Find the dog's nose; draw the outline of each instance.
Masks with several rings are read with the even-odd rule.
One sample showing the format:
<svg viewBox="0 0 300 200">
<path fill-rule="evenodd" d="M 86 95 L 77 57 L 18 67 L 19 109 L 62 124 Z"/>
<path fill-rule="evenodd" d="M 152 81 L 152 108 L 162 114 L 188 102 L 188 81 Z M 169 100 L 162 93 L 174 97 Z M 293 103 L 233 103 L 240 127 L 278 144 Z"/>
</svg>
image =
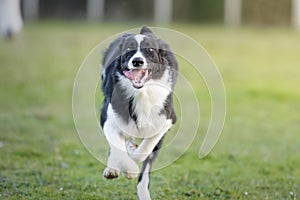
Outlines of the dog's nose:
<svg viewBox="0 0 300 200">
<path fill-rule="evenodd" d="M 135 67 L 141 67 L 144 63 L 144 62 L 143 58 L 139 57 L 137 57 L 132 60 L 132 65 Z"/>
</svg>

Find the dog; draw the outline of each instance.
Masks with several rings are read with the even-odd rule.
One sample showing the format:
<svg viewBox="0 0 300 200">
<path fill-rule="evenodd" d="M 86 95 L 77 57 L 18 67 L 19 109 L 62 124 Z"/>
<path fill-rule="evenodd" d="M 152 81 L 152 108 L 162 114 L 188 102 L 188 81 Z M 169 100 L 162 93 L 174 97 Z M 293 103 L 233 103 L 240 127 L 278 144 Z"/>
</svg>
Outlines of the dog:
<svg viewBox="0 0 300 200">
<path fill-rule="evenodd" d="M 101 110 L 100 121 L 105 137 L 109 144 L 109 154 L 106 168 L 102 175 L 107 179 L 113 179 L 118 177 L 121 171 L 129 180 L 138 177 L 137 192 L 139 200 L 144 200 L 151 199 L 149 191 L 150 174 L 153 162 L 157 156 L 165 135 L 171 127 L 176 121 L 176 116 L 173 104 L 173 91 L 177 79 L 178 69 L 178 63 L 168 44 L 156 37 L 150 28 L 143 26 L 139 34 L 129 33 L 125 33 L 112 42 L 104 54 L 102 73 L 102 89 L 104 97 L 103 106 Z M 139 173 L 139 163 L 143 163 L 141 171 Z M 140 144 L 136 144 L 135 139 L 140 139 Z"/>
</svg>

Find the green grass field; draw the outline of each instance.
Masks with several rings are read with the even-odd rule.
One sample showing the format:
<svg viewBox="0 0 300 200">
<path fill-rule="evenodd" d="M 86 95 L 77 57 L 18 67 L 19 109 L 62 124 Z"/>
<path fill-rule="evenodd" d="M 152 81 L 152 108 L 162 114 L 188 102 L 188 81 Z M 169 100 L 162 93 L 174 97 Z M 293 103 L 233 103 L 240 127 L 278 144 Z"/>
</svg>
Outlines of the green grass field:
<svg viewBox="0 0 300 200">
<path fill-rule="evenodd" d="M 203 131 L 209 118 L 209 99 L 205 98 L 202 103 L 203 120 L 195 141 L 182 157 L 170 166 L 152 173 L 151 190 L 153 199 L 300 199 L 300 86 L 300 33 L 290 29 L 278 28 L 269 28 L 261 29 L 250 27 L 232 30 L 217 26 L 179 25 L 170 27 L 190 36 L 204 46 L 218 66 L 223 77 L 227 93 L 227 115 L 224 129 L 218 144 L 208 157 L 199 160 L 198 155 Z M 63 23 L 44 22 L 36 24 L 27 24 L 21 36 L 12 42 L 0 41 L 0 199 L 136 199 L 135 180 L 128 180 L 121 176 L 118 180 L 108 181 L 101 177 L 105 166 L 92 157 L 82 145 L 77 135 L 72 116 L 72 89 L 77 70 L 87 54 L 100 42 L 113 34 L 140 26 L 136 24 L 128 26 L 116 24 L 90 25 L 75 22 Z"/>
</svg>

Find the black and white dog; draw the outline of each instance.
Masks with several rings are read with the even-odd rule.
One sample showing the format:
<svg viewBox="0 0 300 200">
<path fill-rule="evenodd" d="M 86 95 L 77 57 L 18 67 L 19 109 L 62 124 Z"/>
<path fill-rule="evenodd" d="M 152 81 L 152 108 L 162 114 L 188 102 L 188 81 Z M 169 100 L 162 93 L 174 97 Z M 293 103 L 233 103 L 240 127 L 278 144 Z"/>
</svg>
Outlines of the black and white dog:
<svg viewBox="0 0 300 200">
<path fill-rule="evenodd" d="M 102 81 L 102 88 L 104 95 L 104 103 L 101 113 L 101 125 L 110 147 L 109 155 L 106 168 L 103 174 L 105 178 L 110 179 L 117 178 L 121 171 L 128 179 L 136 178 L 139 174 L 137 189 L 139 199 L 143 200 L 150 199 L 149 188 L 149 177 L 153 161 L 157 155 L 162 143 L 165 134 L 176 121 L 176 115 L 173 106 L 173 91 L 177 77 L 178 65 L 175 57 L 166 43 L 156 37 L 148 27 L 143 27 L 139 34 L 127 33 L 121 36 L 111 43 L 104 56 L 103 62 Z M 138 138 L 141 140 L 139 145 L 135 144 L 134 139 Z M 138 163 L 143 162 L 142 169 L 140 173 Z"/>
</svg>

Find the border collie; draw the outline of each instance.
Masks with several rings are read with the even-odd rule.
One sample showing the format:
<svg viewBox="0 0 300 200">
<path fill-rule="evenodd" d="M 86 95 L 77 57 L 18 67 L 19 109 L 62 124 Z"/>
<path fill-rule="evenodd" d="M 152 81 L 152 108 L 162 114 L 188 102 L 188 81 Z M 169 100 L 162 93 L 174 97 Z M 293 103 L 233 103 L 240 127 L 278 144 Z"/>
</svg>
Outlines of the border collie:
<svg viewBox="0 0 300 200">
<path fill-rule="evenodd" d="M 103 62 L 102 81 L 102 89 L 104 96 L 104 103 L 101 113 L 101 124 L 106 138 L 110 146 L 107 166 L 102 175 L 108 179 L 117 178 L 121 172 L 129 179 L 135 178 L 139 175 L 137 187 L 138 198 L 142 200 L 150 199 L 149 186 L 149 178 L 152 164 L 160 149 L 165 135 L 170 128 L 176 121 L 176 115 L 173 106 L 173 90 L 177 79 L 178 65 L 175 57 L 168 44 L 156 37 L 148 27 L 143 27 L 139 34 L 127 33 L 124 34 L 111 43 L 104 56 Z M 142 168 L 140 172 L 138 164 L 142 162 Z M 138 139 L 141 143 L 137 145 L 134 139 Z"/>
</svg>

